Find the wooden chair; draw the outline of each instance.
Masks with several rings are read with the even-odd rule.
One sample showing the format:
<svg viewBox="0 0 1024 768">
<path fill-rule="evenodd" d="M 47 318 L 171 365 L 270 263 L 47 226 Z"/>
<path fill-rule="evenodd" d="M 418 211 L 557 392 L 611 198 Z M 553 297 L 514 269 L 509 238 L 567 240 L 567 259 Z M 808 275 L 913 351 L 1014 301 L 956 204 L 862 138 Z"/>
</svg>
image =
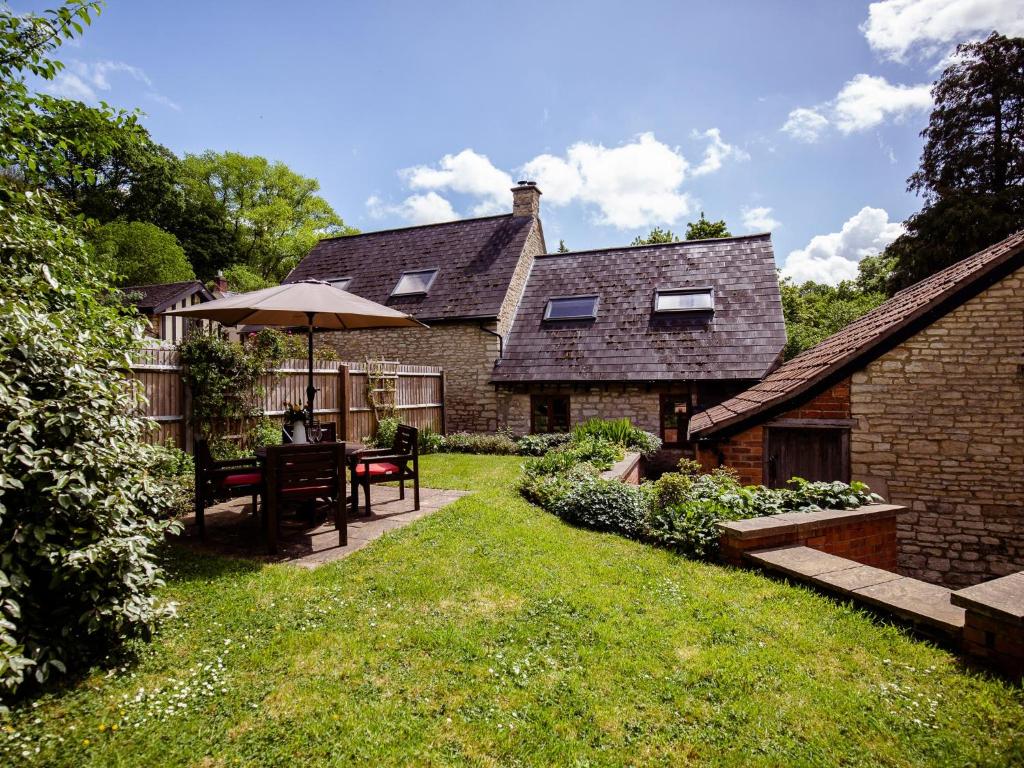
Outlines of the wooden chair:
<svg viewBox="0 0 1024 768">
<path fill-rule="evenodd" d="M 215 461 L 212 456 L 208 442 L 204 437 L 194 442 L 195 478 L 195 515 L 200 538 L 205 538 L 205 508 L 220 499 L 251 495 L 254 515 L 258 508 L 258 499 L 264 492 L 264 478 L 262 468 L 254 457 L 233 460 Z"/>
<path fill-rule="evenodd" d="M 347 546 L 347 525 L 345 479 L 345 443 L 333 442 L 313 444 L 291 444 L 267 447 L 265 469 L 266 486 L 264 523 L 268 548 L 271 553 L 277 553 L 279 511 L 285 503 L 304 502 L 312 503 L 318 500 L 329 500 L 333 506 L 336 528 L 339 533 L 339 546 Z"/>
<path fill-rule="evenodd" d="M 414 509 L 419 510 L 420 506 L 418 463 L 418 429 L 405 425 L 398 425 L 393 447 L 388 448 L 362 451 L 351 459 L 352 504 L 353 512 L 358 513 L 358 487 L 362 486 L 366 498 L 365 515 L 371 515 L 370 484 L 399 481 L 400 499 L 405 499 L 405 481 L 412 479 L 414 486 Z"/>
</svg>

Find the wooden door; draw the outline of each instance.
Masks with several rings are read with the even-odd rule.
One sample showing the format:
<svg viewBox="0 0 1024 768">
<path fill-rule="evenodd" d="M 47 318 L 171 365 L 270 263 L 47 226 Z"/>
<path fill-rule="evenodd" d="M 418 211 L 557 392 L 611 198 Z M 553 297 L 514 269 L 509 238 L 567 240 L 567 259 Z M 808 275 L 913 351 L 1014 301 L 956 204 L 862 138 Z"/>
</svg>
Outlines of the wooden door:
<svg viewBox="0 0 1024 768">
<path fill-rule="evenodd" d="M 775 488 L 784 487 L 791 477 L 800 477 L 809 481 L 837 481 L 849 482 L 849 430 L 841 428 L 791 428 L 769 427 L 767 431 L 765 459 L 765 475 L 767 486 Z"/>
</svg>

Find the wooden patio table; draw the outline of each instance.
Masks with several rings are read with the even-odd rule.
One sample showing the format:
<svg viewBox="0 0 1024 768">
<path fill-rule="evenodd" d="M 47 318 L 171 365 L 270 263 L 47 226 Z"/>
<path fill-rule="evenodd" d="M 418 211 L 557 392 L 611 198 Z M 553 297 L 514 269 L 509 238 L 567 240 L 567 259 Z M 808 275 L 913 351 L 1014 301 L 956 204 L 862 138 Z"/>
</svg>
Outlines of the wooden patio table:
<svg viewBox="0 0 1024 768">
<path fill-rule="evenodd" d="M 345 441 L 345 448 L 346 468 L 340 468 L 342 477 L 347 479 L 347 471 L 351 464 L 352 460 L 356 458 L 361 453 L 366 450 L 366 446 L 362 443 Z M 254 450 L 254 455 L 261 466 L 265 466 L 267 453 L 266 448 L 262 446 Z M 354 490 L 349 496 L 349 503 L 354 505 L 353 501 L 354 497 Z M 353 509 L 352 514 L 358 517 L 358 510 Z M 269 521 L 275 524 L 277 521 Z M 321 441 L 324 442 L 332 442 L 330 441 Z"/>
</svg>

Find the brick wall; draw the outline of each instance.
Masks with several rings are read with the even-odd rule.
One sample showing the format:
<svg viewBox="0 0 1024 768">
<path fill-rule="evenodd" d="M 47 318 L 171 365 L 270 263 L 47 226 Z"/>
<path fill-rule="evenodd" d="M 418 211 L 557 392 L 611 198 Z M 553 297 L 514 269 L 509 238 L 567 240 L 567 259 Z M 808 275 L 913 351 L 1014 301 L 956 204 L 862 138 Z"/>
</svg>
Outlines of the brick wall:
<svg viewBox="0 0 1024 768">
<path fill-rule="evenodd" d="M 740 476 L 740 482 L 744 484 L 762 484 L 764 480 L 764 429 L 760 424 L 720 442 L 699 445 L 697 458 L 706 472 L 722 464 L 734 469 Z M 776 418 L 799 419 L 851 419 L 850 382 L 847 378 L 821 393 L 805 404 L 777 416 Z"/>
<path fill-rule="evenodd" d="M 852 378 L 851 411 L 856 424 L 851 436 L 851 465 L 853 478 L 863 480 L 894 503 L 909 506 L 898 527 L 901 573 L 954 587 L 969 585 L 1024 568 L 1024 371 L 1024 270 L 1018 270 L 856 373 Z"/>
<path fill-rule="evenodd" d="M 896 531 L 899 507 L 886 505 L 863 507 L 859 510 L 792 513 L 726 524 L 722 524 L 720 539 L 720 558 L 733 565 L 743 565 L 745 552 L 783 546 L 804 546 L 867 565 L 895 572 L 897 568 L 897 548 Z"/>
</svg>

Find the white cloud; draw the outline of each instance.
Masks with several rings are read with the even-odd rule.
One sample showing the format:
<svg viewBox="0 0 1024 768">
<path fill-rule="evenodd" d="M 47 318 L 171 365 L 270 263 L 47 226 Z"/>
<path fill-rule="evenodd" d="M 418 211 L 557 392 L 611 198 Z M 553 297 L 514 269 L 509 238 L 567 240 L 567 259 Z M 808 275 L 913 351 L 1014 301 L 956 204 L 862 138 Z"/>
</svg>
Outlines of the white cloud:
<svg viewBox="0 0 1024 768">
<path fill-rule="evenodd" d="M 436 168 L 423 165 L 401 170 L 400 174 L 412 189 L 447 190 L 484 198 L 473 209 L 474 215 L 483 216 L 507 211 L 510 205 L 510 192 L 513 182 L 509 174 L 495 167 L 487 156 L 479 154 L 471 149 L 465 149 L 455 155 L 445 155 Z"/>
<path fill-rule="evenodd" d="M 866 256 L 877 254 L 905 231 L 900 222 L 890 222 L 886 210 L 866 206 L 845 222 L 840 231 L 813 237 L 806 247 L 790 252 L 782 271 L 783 276 L 792 278 L 797 284 L 810 280 L 822 283 L 833 284 L 857 277 L 858 262 Z"/>
<path fill-rule="evenodd" d="M 378 196 L 372 195 L 367 199 L 366 204 L 371 217 L 377 219 L 390 215 L 397 216 L 413 225 L 434 223 L 453 220 L 458 218 L 457 214 L 449 201 L 437 193 L 432 191 L 423 194 L 411 195 L 398 204 L 390 204 L 385 202 Z"/>
<path fill-rule="evenodd" d="M 698 131 L 693 132 L 694 138 L 707 138 L 708 142 L 702 162 L 692 170 L 692 176 L 699 176 L 714 172 L 720 169 L 724 160 L 732 158 L 738 161 L 749 160 L 749 156 L 745 151 L 723 141 L 718 128 L 711 128 L 702 133 Z"/>
<path fill-rule="evenodd" d="M 846 83 L 831 102 L 811 108 L 799 108 L 792 110 L 781 130 L 795 139 L 808 143 L 816 142 L 831 125 L 844 134 L 864 131 L 878 126 L 890 119 L 900 122 L 910 114 L 929 109 L 932 105 L 929 83 L 911 86 L 889 83 L 885 78 L 861 73 L 856 75 Z"/>
<path fill-rule="evenodd" d="M 674 224 L 692 211 L 690 196 L 681 188 L 685 178 L 716 172 L 726 161 L 748 159 L 746 153 L 723 140 L 718 129 L 713 128 L 693 135 L 706 141 L 703 160 L 693 170 L 679 148 L 666 145 L 648 131 L 617 147 L 581 141 L 570 146 L 563 155 L 541 154 L 524 163 L 519 177 L 536 180 L 544 195 L 544 202 L 556 206 L 580 203 L 594 207 L 596 222 L 624 229 L 632 229 L 658 224 Z M 400 215 L 409 220 L 441 220 L 453 218 L 455 214 L 450 202 L 436 193 L 449 191 L 477 198 L 470 212 L 476 216 L 507 212 L 511 205 L 512 176 L 492 164 L 488 157 L 469 148 L 454 154 L 447 154 L 435 165 L 419 165 L 401 170 L 399 174 L 410 190 L 425 190 L 427 194 L 410 196 L 401 205 L 386 205 L 376 198 L 367 201 L 371 213 Z"/>
<path fill-rule="evenodd" d="M 781 222 L 776 219 L 771 215 L 772 211 L 772 207 L 745 207 L 742 211 L 742 223 L 748 230 L 762 232 L 771 231 L 781 226 Z"/>
<path fill-rule="evenodd" d="M 931 86 L 927 84 L 913 86 L 895 85 L 888 83 L 884 77 L 858 74 L 841 88 L 835 102 L 834 121 L 838 129 L 845 134 L 872 128 L 882 123 L 891 116 L 900 121 L 909 113 L 928 109 L 932 106 Z"/>
<path fill-rule="evenodd" d="M 182 107 L 168 97 L 154 90 L 152 81 L 142 69 L 120 61 L 105 60 L 93 62 L 76 61 L 72 62 L 47 85 L 45 90 L 55 96 L 87 102 L 95 102 L 100 100 L 99 92 L 108 92 L 112 90 L 111 76 L 120 74 L 125 75 L 149 88 L 145 95 L 153 101 L 178 112 Z"/>
<path fill-rule="evenodd" d="M 810 143 L 817 141 L 830 124 L 827 118 L 814 109 L 808 108 L 796 108 L 789 113 L 788 118 L 781 130 L 799 141 Z"/>
<path fill-rule="evenodd" d="M 99 100 L 93 88 L 77 75 L 71 72 L 64 71 L 46 85 L 45 90 L 52 95 L 62 98 L 85 102 Z"/>
<path fill-rule="evenodd" d="M 924 56 L 934 56 L 954 44 L 996 30 L 1007 36 L 1024 36 L 1024 5 L 1013 0 L 884 0 L 870 4 L 868 11 L 868 18 L 860 27 L 872 49 L 895 61 L 903 61 L 912 50 Z"/>
<path fill-rule="evenodd" d="M 596 207 L 596 222 L 624 229 L 633 229 L 659 224 L 674 224 L 693 210 L 692 199 L 681 187 L 687 176 L 699 176 L 717 171 L 727 159 L 742 160 L 748 157 L 746 153 L 722 140 L 719 129 L 713 128 L 693 135 L 708 141 L 702 162 L 693 169 L 678 147 L 672 147 L 658 140 L 652 132 L 641 133 L 631 142 L 612 148 L 588 142 L 578 142 L 569 147 L 564 158 L 544 153 L 523 165 L 523 175 L 537 181 L 545 196 L 545 201 L 558 205 L 580 202 Z"/>
</svg>

